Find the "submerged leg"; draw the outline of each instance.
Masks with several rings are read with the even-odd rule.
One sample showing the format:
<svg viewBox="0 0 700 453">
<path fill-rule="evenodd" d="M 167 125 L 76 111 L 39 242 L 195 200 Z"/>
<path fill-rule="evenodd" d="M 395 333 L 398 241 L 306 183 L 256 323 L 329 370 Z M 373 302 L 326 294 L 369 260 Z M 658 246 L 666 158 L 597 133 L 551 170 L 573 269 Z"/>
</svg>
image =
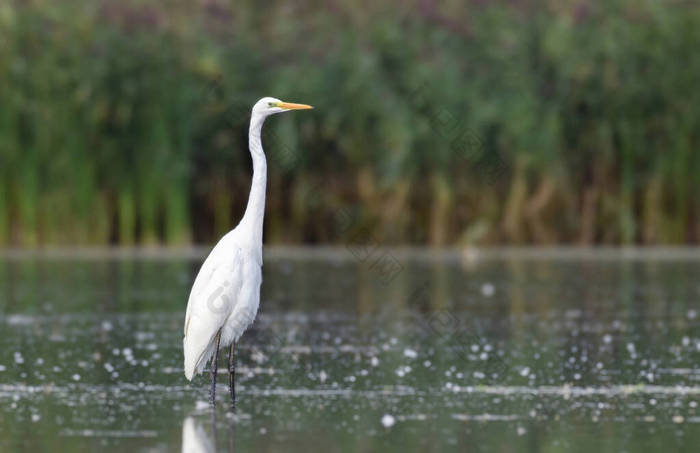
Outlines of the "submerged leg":
<svg viewBox="0 0 700 453">
<path fill-rule="evenodd" d="M 215 407 L 215 399 L 216 383 L 218 368 L 217 361 L 218 363 L 218 358 L 219 346 L 221 334 L 221 329 L 217 334 L 215 340 L 215 348 L 214 355 L 212 359 L 211 372 L 212 385 L 211 392 L 211 405 Z"/>
<path fill-rule="evenodd" d="M 234 351 L 235 341 L 230 345 L 229 356 L 229 376 L 230 392 L 232 405 L 232 409 L 236 410 L 235 409 L 235 358 Z"/>
<path fill-rule="evenodd" d="M 213 445 L 216 446 L 218 444 L 217 437 L 216 414 L 216 410 L 214 406 L 210 406 L 210 416 L 212 433 L 213 441 Z"/>
<path fill-rule="evenodd" d="M 235 449 L 234 448 L 234 434 L 235 418 L 232 417 L 230 420 L 229 427 L 229 446 L 228 453 L 234 453 Z"/>
</svg>

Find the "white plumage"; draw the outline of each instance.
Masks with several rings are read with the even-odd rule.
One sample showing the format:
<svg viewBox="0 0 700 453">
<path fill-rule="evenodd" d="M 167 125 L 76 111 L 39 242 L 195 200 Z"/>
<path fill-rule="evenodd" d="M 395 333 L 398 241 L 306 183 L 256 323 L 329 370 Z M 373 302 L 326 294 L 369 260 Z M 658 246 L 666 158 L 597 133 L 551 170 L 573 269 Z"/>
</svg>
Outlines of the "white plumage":
<svg viewBox="0 0 700 453">
<path fill-rule="evenodd" d="M 240 243 L 240 230 L 236 229 L 225 235 L 214 248 L 204 263 L 193 285 L 188 303 L 184 335 L 185 375 L 190 381 L 196 373 L 200 373 L 213 354 L 216 334 L 221 330 L 220 346 L 227 346 L 238 339 L 254 320 L 259 304 L 259 292 L 261 281 L 261 265 L 254 252 Z"/>
<path fill-rule="evenodd" d="M 267 166 L 260 135 L 265 118 L 270 115 L 291 110 L 312 108 L 306 105 L 286 103 L 274 98 L 266 97 L 257 102 L 252 111 L 249 133 L 249 147 L 253 163 L 253 175 L 250 193 L 245 213 L 239 225 L 221 238 L 204 262 L 195 280 L 190 294 L 185 318 L 183 343 L 185 376 L 190 380 L 203 370 L 216 351 L 216 337 L 221 332 L 219 347 L 225 347 L 235 343 L 255 319 L 259 304 L 262 258 L 262 232 L 265 204 L 266 176 Z"/>
</svg>

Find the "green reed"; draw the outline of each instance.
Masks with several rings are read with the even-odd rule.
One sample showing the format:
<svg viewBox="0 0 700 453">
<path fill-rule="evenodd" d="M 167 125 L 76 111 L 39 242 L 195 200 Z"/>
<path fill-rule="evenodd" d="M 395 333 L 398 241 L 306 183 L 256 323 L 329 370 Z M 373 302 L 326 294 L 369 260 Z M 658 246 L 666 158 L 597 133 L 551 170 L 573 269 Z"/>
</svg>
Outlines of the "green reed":
<svg viewBox="0 0 700 453">
<path fill-rule="evenodd" d="M 269 242 L 352 242 L 453 244 L 530 243 L 696 243 L 700 237 L 700 155 L 700 96 L 696 90 L 700 64 L 700 9 L 690 3 L 613 1 L 603 4 L 542 2 L 535 8 L 501 2 L 381 5 L 355 0 L 343 0 L 330 10 L 324 1 L 294 6 L 276 1 L 260 9 L 255 2 L 172 2 L 134 1 L 124 2 L 10 2 L 0 7 L 0 245 L 31 246 L 46 244 L 176 244 L 211 241 L 237 223 L 245 206 L 251 176 L 247 148 L 247 111 L 264 94 L 315 105 L 313 112 L 276 118 L 265 127 L 264 139 L 269 161 L 269 206 L 265 233 Z M 341 227 L 343 215 L 351 215 L 357 227 L 348 232 Z"/>
</svg>

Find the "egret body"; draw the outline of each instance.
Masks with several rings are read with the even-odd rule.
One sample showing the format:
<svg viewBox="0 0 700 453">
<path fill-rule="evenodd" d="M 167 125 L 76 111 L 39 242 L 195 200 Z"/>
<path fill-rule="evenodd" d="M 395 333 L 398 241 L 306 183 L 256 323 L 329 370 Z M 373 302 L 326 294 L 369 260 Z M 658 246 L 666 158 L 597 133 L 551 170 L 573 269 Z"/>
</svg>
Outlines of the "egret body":
<svg viewBox="0 0 700 453">
<path fill-rule="evenodd" d="M 274 98 L 264 97 L 253 106 L 249 130 L 249 147 L 253 164 L 253 178 L 246 210 L 238 226 L 223 236 L 212 250 L 202 265 L 191 289 L 185 317 L 183 346 L 184 352 L 184 372 L 187 379 L 191 381 L 194 375 L 200 373 L 211 358 L 211 402 L 215 405 L 215 394 L 218 352 L 220 347 L 229 347 L 229 379 L 232 402 L 235 406 L 235 387 L 234 382 L 235 370 L 234 349 L 236 342 L 253 321 L 258 311 L 261 280 L 262 252 L 262 237 L 266 190 L 267 164 L 261 141 L 261 129 L 266 118 L 273 114 L 313 107 L 303 104 L 286 103 Z"/>
</svg>

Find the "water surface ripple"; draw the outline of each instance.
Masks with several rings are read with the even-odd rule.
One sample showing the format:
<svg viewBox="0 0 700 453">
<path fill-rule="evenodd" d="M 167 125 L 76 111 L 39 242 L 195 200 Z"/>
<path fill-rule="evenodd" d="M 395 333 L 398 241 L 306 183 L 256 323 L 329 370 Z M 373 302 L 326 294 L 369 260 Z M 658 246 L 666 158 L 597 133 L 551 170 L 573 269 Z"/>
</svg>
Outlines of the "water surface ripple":
<svg viewBox="0 0 700 453">
<path fill-rule="evenodd" d="M 434 252 L 351 247 L 338 249 L 270 249 L 266 256 L 260 315 L 240 343 L 238 362 L 238 409 L 229 413 L 225 366 L 220 367 L 219 404 L 215 413 L 207 405 L 209 376 L 187 383 L 182 372 L 182 322 L 190 284 L 203 258 L 203 250 L 142 252 L 133 250 L 28 253 L 5 251 L 0 260 L 0 451 L 291 451 L 633 451 L 695 451 L 700 441 L 700 303 L 700 252 L 693 249 L 607 250 L 546 249 L 539 252 L 527 249 Z"/>
</svg>

